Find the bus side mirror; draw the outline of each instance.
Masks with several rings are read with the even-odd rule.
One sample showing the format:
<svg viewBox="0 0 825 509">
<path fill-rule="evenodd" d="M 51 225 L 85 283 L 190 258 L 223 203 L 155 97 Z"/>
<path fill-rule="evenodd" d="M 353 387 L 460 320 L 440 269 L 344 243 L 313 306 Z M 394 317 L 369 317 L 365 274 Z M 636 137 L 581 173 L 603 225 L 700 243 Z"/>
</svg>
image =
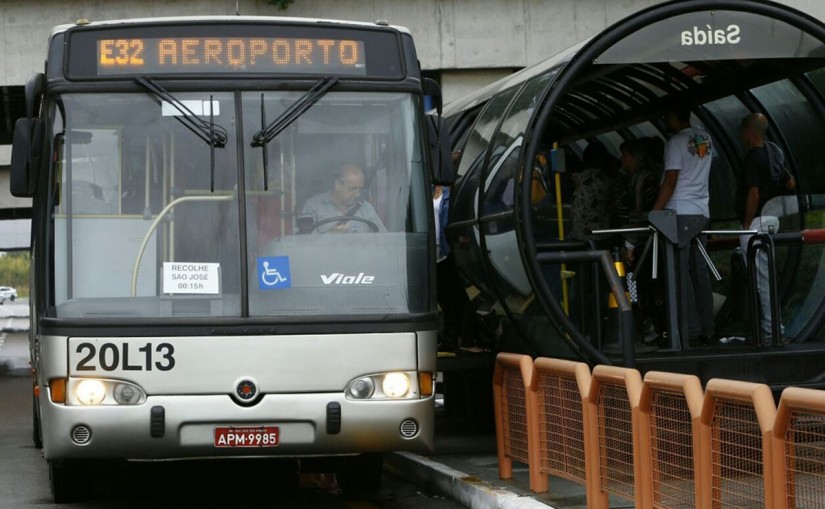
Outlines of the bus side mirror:
<svg viewBox="0 0 825 509">
<path fill-rule="evenodd" d="M 456 178 L 450 145 L 447 122 L 442 116 L 427 115 L 427 124 L 428 146 L 430 153 L 430 157 L 432 164 L 432 178 L 435 184 L 441 185 L 450 186 L 454 183 Z"/>
<path fill-rule="evenodd" d="M 35 114 L 40 104 L 44 88 L 45 76 L 41 73 L 34 73 L 27 80 L 24 87 L 25 98 L 26 116 L 17 120 L 14 128 L 11 164 L 10 189 L 11 194 L 16 197 L 32 197 L 36 192 L 37 178 L 43 146 L 43 123 Z"/>
<path fill-rule="evenodd" d="M 36 192 L 37 179 L 42 150 L 43 128 L 41 118 L 21 118 L 16 121 L 14 131 L 11 164 L 10 193 L 16 197 L 32 197 Z"/>
<path fill-rule="evenodd" d="M 433 109 L 434 107 L 440 117 L 442 110 L 443 100 L 440 87 L 436 81 L 430 78 L 423 78 L 422 85 L 423 94 L 431 98 Z"/>
</svg>

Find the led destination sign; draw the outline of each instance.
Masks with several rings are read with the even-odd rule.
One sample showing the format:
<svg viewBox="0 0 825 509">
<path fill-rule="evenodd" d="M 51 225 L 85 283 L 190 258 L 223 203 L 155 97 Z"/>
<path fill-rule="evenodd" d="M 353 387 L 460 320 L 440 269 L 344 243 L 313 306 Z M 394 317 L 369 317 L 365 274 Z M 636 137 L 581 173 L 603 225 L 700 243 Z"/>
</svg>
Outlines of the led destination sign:
<svg viewBox="0 0 825 509">
<path fill-rule="evenodd" d="M 246 77 L 341 76 L 363 79 L 398 80 L 403 78 L 407 70 L 404 64 L 407 54 L 403 48 L 404 35 L 391 27 L 349 26 L 336 24 L 261 22 L 219 20 L 193 23 L 141 23 L 75 27 L 66 31 L 65 40 L 55 36 L 52 41 L 53 62 L 59 61 L 59 52 L 65 52 L 64 73 L 68 80 L 125 79 L 137 76 L 160 76 L 194 78 L 220 76 L 225 79 L 242 79 Z"/>
<path fill-rule="evenodd" d="M 195 73 L 223 73 L 232 72 L 365 75 L 367 71 L 363 41 L 325 38 L 205 37 L 180 37 L 176 38 L 102 38 L 97 40 L 97 75 Z"/>
</svg>

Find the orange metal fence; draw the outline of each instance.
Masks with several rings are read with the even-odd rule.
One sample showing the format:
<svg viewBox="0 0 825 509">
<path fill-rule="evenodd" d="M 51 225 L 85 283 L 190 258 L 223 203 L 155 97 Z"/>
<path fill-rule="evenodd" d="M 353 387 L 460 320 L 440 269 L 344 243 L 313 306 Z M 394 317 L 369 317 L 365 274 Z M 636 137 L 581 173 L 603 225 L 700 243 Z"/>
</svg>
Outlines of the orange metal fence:
<svg viewBox="0 0 825 509">
<path fill-rule="evenodd" d="M 772 394 L 767 385 L 732 380 L 712 379 L 707 383 L 702 410 L 701 425 L 704 438 L 702 442 L 703 472 L 703 506 L 715 509 L 725 507 L 763 507 L 770 509 L 774 507 L 771 465 L 771 434 L 776 414 L 776 408 Z"/>
<path fill-rule="evenodd" d="M 825 391 L 791 387 L 783 391 L 777 412 L 772 435 L 773 467 L 775 495 L 775 507 L 800 508 L 825 508 Z"/>
<path fill-rule="evenodd" d="M 512 478 L 512 461 L 528 464 L 531 490 L 539 493 L 549 490 L 548 474 L 585 484 L 589 508 L 608 508 L 610 495 L 632 500 L 637 508 L 693 507 L 715 509 L 724 507 L 825 508 L 825 391 L 796 388 L 785 389 L 777 410 L 770 389 L 762 384 L 716 379 L 709 381 L 705 392 L 696 376 L 649 371 L 643 380 L 637 370 L 610 366 L 596 366 L 591 374 L 585 364 L 551 359 L 535 359 L 523 355 L 499 354 L 494 375 L 494 390 L 499 469 L 502 479 Z"/>
<path fill-rule="evenodd" d="M 588 405 L 591 417 L 587 431 L 598 446 L 596 450 L 597 459 L 593 466 L 595 474 L 591 491 L 599 498 L 595 501 L 601 508 L 606 501 L 609 494 L 636 501 L 637 507 L 641 507 L 642 483 L 646 476 L 640 469 L 644 466 L 634 459 L 640 456 L 638 411 L 642 385 L 641 376 L 637 370 L 612 366 L 599 365 L 593 370 Z"/>
<path fill-rule="evenodd" d="M 539 470 L 542 476 L 553 475 L 587 485 L 592 473 L 589 468 L 593 460 L 593 446 L 582 424 L 587 421 L 587 402 L 591 379 L 589 367 L 585 363 L 554 359 L 540 358 L 535 361 L 535 371 L 530 391 L 536 394 L 538 410 Z M 594 496 L 588 491 L 588 501 Z"/>
<path fill-rule="evenodd" d="M 538 423 L 535 395 L 528 390 L 533 378 L 533 360 L 530 356 L 501 353 L 497 357 L 493 385 L 497 445 L 500 477 L 504 479 L 512 479 L 512 464 L 514 460 L 528 465 L 530 476 L 530 489 L 536 492 L 545 492 L 549 489 L 546 475 L 539 474 L 538 444 L 536 439 Z"/>
<path fill-rule="evenodd" d="M 701 452 L 700 422 L 703 397 L 701 383 L 696 376 L 661 372 L 649 372 L 645 375 L 640 402 L 640 440 L 643 453 L 638 459 L 645 467 L 650 466 L 643 486 L 647 489 L 643 496 L 645 507 L 670 508 L 699 507 L 701 499 Z"/>
</svg>

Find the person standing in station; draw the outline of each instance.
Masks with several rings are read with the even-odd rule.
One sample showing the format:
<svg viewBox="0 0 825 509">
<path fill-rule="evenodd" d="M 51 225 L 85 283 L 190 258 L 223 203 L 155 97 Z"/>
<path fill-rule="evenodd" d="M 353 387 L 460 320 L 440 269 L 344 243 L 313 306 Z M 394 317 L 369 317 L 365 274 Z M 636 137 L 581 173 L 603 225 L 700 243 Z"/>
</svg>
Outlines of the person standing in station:
<svg viewBox="0 0 825 509">
<path fill-rule="evenodd" d="M 667 110 L 664 119 L 665 124 L 674 134 L 665 145 L 664 173 L 658 195 L 652 210 L 672 209 L 679 215 L 704 215 L 706 226 L 710 223 L 709 202 L 709 178 L 712 160 L 713 146 L 710 135 L 702 129 L 692 126 L 690 120 L 691 112 L 689 106 L 683 103 L 674 103 Z M 679 270 L 687 273 L 687 324 L 690 346 L 698 346 L 710 343 L 714 333 L 713 298 L 709 270 L 696 242 L 691 241 L 687 256 L 680 256 Z M 706 239 L 701 235 L 697 240 L 704 244 Z"/>
<path fill-rule="evenodd" d="M 787 194 L 795 189 L 795 179 L 787 170 L 778 172 L 778 176 L 775 180 L 772 175 L 772 164 L 778 154 L 773 157 L 769 150 L 782 154 L 778 146 L 770 146 L 765 137 L 768 126 L 767 118 L 762 113 L 752 113 L 743 118 L 740 130 L 740 139 L 745 150 L 742 175 L 739 180 L 735 204 L 737 216 L 744 230 L 755 230 L 762 232 L 775 233 L 779 231 L 779 220 L 777 216 L 768 214 L 763 210 L 767 202 L 774 197 Z M 761 313 L 760 324 L 762 344 L 769 345 L 773 344 L 772 331 L 772 312 L 770 302 L 770 294 L 767 253 L 760 250 L 755 260 L 757 279 L 757 290 Z M 741 235 L 740 244 L 743 253 L 747 253 L 747 246 L 752 235 Z M 779 343 L 785 343 L 784 326 L 780 323 L 780 330 L 783 336 Z"/>
<path fill-rule="evenodd" d="M 470 346 L 474 338 L 463 338 L 465 315 L 469 302 L 464 286 L 460 278 L 446 233 L 446 229 L 449 222 L 449 210 L 450 188 L 442 185 L 434 185 L 433 199 L 437 262 L 437 300 L 442 312 L 442 324 L 439 345 L 439 351 L 457 351 L 462 345 L 462 339 L 466 339 L 466 346 Z"/>
</svg>

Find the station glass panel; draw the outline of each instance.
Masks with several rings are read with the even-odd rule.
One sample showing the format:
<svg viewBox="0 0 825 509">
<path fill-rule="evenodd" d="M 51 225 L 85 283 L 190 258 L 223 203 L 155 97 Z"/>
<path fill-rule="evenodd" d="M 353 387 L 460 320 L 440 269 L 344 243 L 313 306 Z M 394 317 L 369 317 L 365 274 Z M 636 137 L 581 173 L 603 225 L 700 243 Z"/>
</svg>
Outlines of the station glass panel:
<svg viewBox="0 0 825 509">
<path fill-rule="evenodd" d="M 795 164 L 798 172 L 797 179 L 807 194 L 825 194 L 825 181 L 822 177 L 825 172 L 825 163 L 822 158 L 822 141 L 825 137 L 825 122 L 804 96 L 789 80 L 783 80 L 756 88 L 751 91 L 764 108 L 769 119 L 781 132 L 790 150 L 790 156 Z"/>
<path fill-rule="evenodd" d="M 761 104 L 770 120 L 781 133 L 789 149 L 786 158 L 795 165 L 797 172 L 797 187 L 808 207 L 803 212 L 791 201 L 784 217 L 780 217 L 780 230 L 795 230 L 802 226 L 810 229 L 825 228 L 825 180 L 821 179 L 825 171 L 825 165 L 822 161 L 822 141 L 825 137 L 825 122 L 797 87 L 787 79 L 753 89 L 752 93 Z M 815 311 L 825 300 L 825 252 L 820 245 L 806 245 L 794 249 L 802 252 L 797 255 L 790 247 L 785 253 L 779 250 L 777 267 L 783 268 L 784 257 L 798 256 L 798 260 L 791 259 L 794 264 L 779 276 L 792 291 L 783 300 L 783 318 L 787 336 L 794 337 L 811 319 Z"/>
<path fill-rule="evenodd" d="M 739 135 L 742 118 L 749 113 L 744 104 L 734 96 L 729 96 L 703 105 L 705 112 L 712 116 L 721 129 L 711 133 L 714 143 L 714 157 L 709 184 L 710 188 L 710 209 L 714 227 L 719 228 L 739 228 L 735 210 L 735 201 L 738 184 L 739 169 L 734 172 L 734 168 L 741 169 L 741 162 L 744 154 Z M 735 159 L 735 164 L 729 164 L 728 157 Z"/>
<path fill-rule="evenodd" d="M 450 216 L 447 234 L 456 264 L 471 283 L 490 298 L 494 298 L 495 293 L 490 284 L 481 254 L 478 224 L 465 222 L 477 220 L 478 196 L 482 166 L 494 132 L 510 102 L 519 88 L 511 88 L 491 98 L 484 110 L 480 114 L 466 143 L 459 168 L 459 175 L 463 176 L 451 192 Z M 490 164 L 494 164 L 502 154 L 490 154 Z"/>
<path fill-rule="evenodd" d="M 484 234 L 490 261 L 497 276 L 500 289 L 505 297 L 516 294 L 524 298 L 532 292 L 521 261 L 514 225 L 513 213 L 519 179 L 517 173 L 524 148 L 524 134 L 540 96 L 546 88 L 552 74 L 546 74 L 528 81 L 514 102 L 495 137 L 492 149 L 493 153 L 501 153 L 502 157 L 488 166 L 489 170 L 482 173 L 485 178 L 483 199 L 482 230 Z M 550 195 L 546 182 L 548 177 L 546 165 L 540 168 L 531 163 L 525 166 L 535 170 L 535 206 L 549 199 Z M 530 172 L 523 178 L 532 178 Z"/>
<path fill-rule="evenodd" d="M 656 137 L 660 138 L 661 134 L 659 130 L 650 122 L 642 122 L 642 123 L 629 127 L 629 131 L 633 134 L 634 138 L 651 137 Z"/>
</svg>

